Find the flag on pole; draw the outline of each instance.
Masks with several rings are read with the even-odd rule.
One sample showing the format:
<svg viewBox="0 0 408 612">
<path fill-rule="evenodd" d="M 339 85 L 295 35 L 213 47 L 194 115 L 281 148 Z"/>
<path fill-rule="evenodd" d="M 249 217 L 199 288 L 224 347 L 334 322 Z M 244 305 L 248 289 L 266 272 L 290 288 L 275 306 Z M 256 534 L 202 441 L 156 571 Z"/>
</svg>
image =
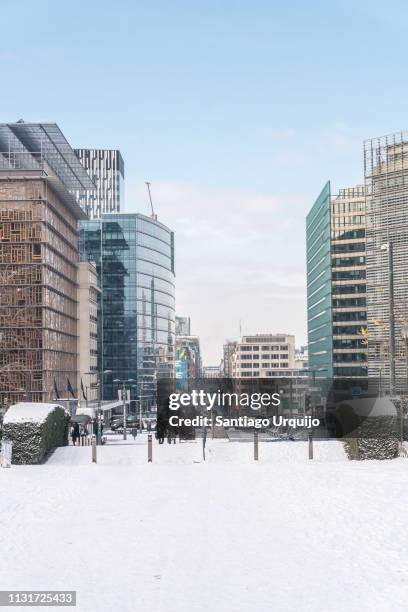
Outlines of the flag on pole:
<svg viewBox="0 0 408 612">
<path fill-rule="evenodd" d="M 55 399 L 60 399 L 60 395 L 58 390 L 56 380 L 54 376 L 54 391 Z"/>
<path fill-rule="evenodd" d="M 86 401 L 88 401 L 87 395 L 86 395 L 84 387 L 82 377 L 81 380 L 81 388 L 83 399 Z"/>
<path fill-rule="evenodd" d="M 75 399 L 75 394 L 72 386 L 69 380 L 69 378 L 67 378 L 67 392 L 71 394 L 74 399 Z"/>
</svg>

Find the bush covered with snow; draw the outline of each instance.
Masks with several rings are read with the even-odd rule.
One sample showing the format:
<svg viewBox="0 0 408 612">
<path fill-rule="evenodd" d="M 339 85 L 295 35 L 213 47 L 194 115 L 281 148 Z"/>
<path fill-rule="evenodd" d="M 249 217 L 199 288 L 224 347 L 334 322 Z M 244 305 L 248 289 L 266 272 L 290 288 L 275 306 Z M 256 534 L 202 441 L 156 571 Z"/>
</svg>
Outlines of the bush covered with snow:
<svg viewBox="0 0 408 612">
<path fill-rule="evenodd" d="M 13 445 L 12 463 L 19 464 L 35 464 L 41 462 L 49 450 L 59 446 L 64 446 L 68 443 L 69 416 L 63 407 L 57 404 L 37 403 L 26 402 L 11 406 L 4 417 L 3 430 L 3 437 L 12 441 Z"/>
</svg>

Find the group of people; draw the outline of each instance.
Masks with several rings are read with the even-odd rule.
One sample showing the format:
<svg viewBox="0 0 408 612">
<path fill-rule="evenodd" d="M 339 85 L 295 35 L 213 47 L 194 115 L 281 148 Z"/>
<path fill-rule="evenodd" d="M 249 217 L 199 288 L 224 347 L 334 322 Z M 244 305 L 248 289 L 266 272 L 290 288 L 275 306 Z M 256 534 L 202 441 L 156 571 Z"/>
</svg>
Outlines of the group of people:
<svg viewBox="0 0 408 612">
<path fill-rule="evenodd" d="M 80 445 L 80 438 L 86 438 L 90 433 L 87 424 L 80 424 L 76 421 L 72 422 L 70 433 L 73 446 L 74 445 Z M 96 435 L 97 427 L 97 423 L 95 419 L 93 419 L 92 424 L 92 433 Z M 101 432 L 102 434 L 102 429 L 103 425 L 100 422 Z"/>
<path fill-rule="evenodd" d="M 173 441 L 174 445 L 176 442 L 177 432 L 174 427 L 169 427 L 167 421 L 159 418 L 157 421 L 156 430 L 156 437 L 159 443 L 159 444 L 163 444 L 166 437 L 167 437 L 167 441 L 170 445 Z"/>
</svg>

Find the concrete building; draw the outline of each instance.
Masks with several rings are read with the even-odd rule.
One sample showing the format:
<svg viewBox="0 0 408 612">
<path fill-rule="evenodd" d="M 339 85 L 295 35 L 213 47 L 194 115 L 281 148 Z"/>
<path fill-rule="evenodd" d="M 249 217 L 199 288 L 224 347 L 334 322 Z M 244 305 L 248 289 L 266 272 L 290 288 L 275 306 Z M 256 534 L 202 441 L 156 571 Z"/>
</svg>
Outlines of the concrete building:
<svg viewBox="0 0 408 612">
<path fill-rule="evenodd" d="M 100 218 L 101 214 L 121 213 L 123 209 L 124 189 L 124 162 L 119 150 L 93 149 L 82 149 L 75 149 L 75 152 L 83 166 L 93 182 L 95 188 L 89 191 L 78 193 L 79 202 L 90 218 Z"/>
<path fill-rule="evenodd" d="M 222 374 L 220 366 L 203 366 L 202 371 L 202 377 L 205 378 L 219 378 L 223 375 Z"/>
<path fill-rule="evenodd" d="M 274 376 L 274 371 L 288 371 L 295 368 L 295 336 L 286 334 L 259 334 L 251 336 L 243 336 L 240 342 L 238 342 L 232 358 L 232 378 L 255 377 L 266 378 Z"/>
<path fill-rule="evenodd" d="M 98 398 L 97 380 L 98 366 L 98 304 L 100 297 L 100 289 L 98 286 L 98 280 L 96 266 L 93 262 L 80 262 L 78 265 L 78 355 L 79 362 L 77 387 L 80 395 L 81 404 L 89 402 L 95 402 Z"/>
<path fill-rule="evenodd" d="M 408 376 L 408 230 L 408 132 L 400 132 L 389 135 L 364 141 L 364 158 L 365 182 L 367 193 L 367 324 L 368 372 L 370 377 L 381 378 L 391 392 L 404 390 Z"/>
<path fill-rule="evenodd" d="M 77 275 L 78 251 L 77 221 L 87 217 L 78 204 L 74 194 L 83 190 L 92 190 L 93 184 L 57 125 L 53 123 L 36 124 L 20 122 L 0 125 L 0 333 L 1 339 L 0 362 L 0 403 L 4 406 L 27 399 L 36 402 L 45 402 L 58 396 L 67 397 L 69 386 L 77 397 L 78 343 Z"/>
<path fill-rule="evenodd" d="M 315 376 L 330 377 L 363 377 L 367 375 L 367 351 L 363 343 L 363 331 L 367 321 L 366 304 L 366 281 L 365 235 L 366 229 L 365 202 L 365 187 L 361 185 L 341 190 L 332 198 L 330 182 L 327 182 L 308 215 L 306 224 L 307 248 L 307 304 L 309 369 Z"/>
</svg>

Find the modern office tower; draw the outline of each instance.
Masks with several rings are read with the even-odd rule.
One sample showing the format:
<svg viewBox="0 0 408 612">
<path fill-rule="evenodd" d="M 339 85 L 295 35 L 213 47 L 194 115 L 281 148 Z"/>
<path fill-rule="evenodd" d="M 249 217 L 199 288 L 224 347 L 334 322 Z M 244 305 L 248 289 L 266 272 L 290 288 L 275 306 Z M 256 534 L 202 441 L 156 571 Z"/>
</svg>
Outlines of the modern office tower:
<svg viewBox="0 0 408 612">
<path fill-rule="evenodd" d="M 90 218 L 100 218 L 101 214 L 108 214 L 121 212 L 123 208 L 124 185 L 124 162 L 119 150 L 91 149 L 84 149 L 75 149 L 75 152 L 94 184 L 95 189 L 78 195 L 80 204 Z"/>
<path fill-rule="evenodd" d="M 388 380 L 390 389 L 394 393 L 399 382 L 405 387 L 408 376 L 407 354 L 408 316 L 408 132 L 400 132 L 389 135 L 364 141 L 365 176 L 367 195 L 367 322 L 368 370 L 370 376 Z"/>
<path fill-rule="evenodd" d="M 20 122 L 12 124 L 0 124 L 0 341 L 0 402 L 5 406 L 26 399 L 39 402 L 52 399 L 57 395 L 67 397 L 68 380 L 75 396 L 77 379 L 77 273 L 78 253 L 77 220 L 87 218 L 73 194 L 84 189 L 92 190 L 92 182 L 57 125 L 53 123 L 37 124 Z"/>
<path fill-rule="evenodd" d="M 307 216 L 306 223 L 307 280 L 307 314 L 308 336 L 309 369 L 317 374 L 327 377 L 333 376 L 332 284 L 331 279 L 331 218 L 330 211 L 331 205 L 330 182 L 327 182 Z"/>
<path fill-rule="evenodd" d="M 187 335 L 183 336 L 176 334 L 176 346 L 175 369 L 176 378 L 180 378 L 184 379 L 191 378 L 199 378 L 201 375 L 201 361 L 200 344 L 198 336 Z"/>
<path fill-rule="evenodd" d="M 236 341 L 227 340 L 223 347 L 223 375 L 227 378 L 232 377 L 232 359 L 237 347 L 238 342 Z"/>
<path fill-rule="evenodd" d="M 190 336 L 191 334 L 190 317 L 184 317 L 176 316 L 175 320 L 176 330 L 176 335 L 181 336 Z"/>
<path fill-rule="evenodd" d="M 330 182 L 327 182 L 307 217 L 307 301 L 309 370 L 316 376 L 329 377 L 363 377 L 367 375 L 367 350 L 362 340 L 367 318 L 366 307 L 366 281 L 365 238 L 366 225 L 365 210 L 365 189 L 362 185 L 340 190 L 336 196 L 332 198 Z"/>
<path fill-rule="evenodd" d="M 367 376 L 367 350 L 362 333 L 366 326 L 367 321 L 366 300 L 366 237 L 365 190 L 363 185 L 358 185 L 353 187 L 340 190 L 337 196 L 331 199 L 331 231 L 332 291 L 333 347 L 333 376 L 338 377 L 352 377 Z"/>
<path fill-rule="evenodd" d="M 92 260 L 96 262 L 101 291 L 99 347 L 99 369 L 102 383 L 102 399 L 107 400 L 117 399 L 118 385 L 115 379 L 128 381 L 132 399 L 141 398 L 145 409 L 155 401 L 156 381 L 159 376 L 174 377 L 175 308 L 174 235 L 167 227 L 155 219 L 139 214 L 102 215 L 101 219 L 80 222 L 80 252 L 82 261 Z"/>
<path fill-rule="evenodd" d="M 232 377 L 236 378 L 247 377 L 255 377 L 266 378 L 274 376 L 274 371 L 279 369 L 282 376 L 282 370 L 290 370 L 295 368 L 295 336 L 286 334 L 258 334 L 251 336 L 243 336 L 240 342 L 238 342 L 232 361 Z"/>
<path fill-rule="evenodd" d="M 98 398 L 98 362 L 97 358 L 98 354 L 98 304 L 100 301 L 100 289 L 98 285 L 98 280 L 96 266 L 92 261 L 85 261 L 78 264 L 78 374 L 77 388 L 82 406 L 90 402 L 95 402 Z"/>
</svg>

